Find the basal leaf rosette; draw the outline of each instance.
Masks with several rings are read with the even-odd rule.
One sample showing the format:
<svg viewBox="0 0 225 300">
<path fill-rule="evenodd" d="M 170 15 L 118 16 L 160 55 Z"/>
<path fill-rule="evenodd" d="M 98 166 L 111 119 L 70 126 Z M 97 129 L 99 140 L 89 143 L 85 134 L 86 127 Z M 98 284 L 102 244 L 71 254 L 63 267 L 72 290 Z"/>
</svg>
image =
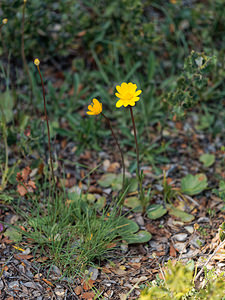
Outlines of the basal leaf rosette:
<svg viewBox="0 0 225 300">
<path fill-rule="evenodd" d="M 122 106 L 127 107 L 128 105 L 133 106 L 134 106 L 137 101 L 141 98 L 137 97 L 143 92 L 141 90 L 137 90 L 137 85 L 130 82 L 128 83 L 123 82 L 121 85 L 122 86 L 116 86 L 118 93 L 115 93 L 115 94 L 119 99 L 116 104 L 116 107 L 119 108 Z"/>
</svg>

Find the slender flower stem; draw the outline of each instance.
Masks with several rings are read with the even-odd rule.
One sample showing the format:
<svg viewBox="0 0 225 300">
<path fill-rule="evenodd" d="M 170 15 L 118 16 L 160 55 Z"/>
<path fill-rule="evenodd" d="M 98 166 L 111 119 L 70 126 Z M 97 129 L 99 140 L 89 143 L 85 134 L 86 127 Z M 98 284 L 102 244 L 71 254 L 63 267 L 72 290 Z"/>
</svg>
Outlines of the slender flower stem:
<svg viewBox="0 0 225 300">
<path fill-rule="evenodd" d="M 111 131 L 112 135 L 113 136 L 117 146 L 119 150 L 121 155 L 121 159 L 123 172 L 123 178 L 122 189 L 124 192 L 125 184 L 125 166 L 123 153 L 120 146 L 117 138 L 112 128 L 109 118 L 107 118 L 101 111 L 101 113 L 107 122 L 108 125 Z"/>
<path fill-rule="evenodd" d="M 6 52 L 6 48 L 3 36 L 2 35 L 2 28 L 4 25 L 5 24 L 1 24 L 0 27 L 0 39 L 2 43 L 3 49 L 3 54 L 7 53 Z"/>
<path fill-rule="evenodd" d="M 21 53 L 24 67 L 27 74 L 31 90 L 30 96 L 31 102 L 32 104 L 32 93 L 33 95 L 32 86 L 32 82 L 31 77 L 30 75 L 28 66 L 25 54 L 24 45 L 24 31 L 25 17 L 25 13 L 26 1 L 24 1 L 23 8 L 22 17 L 22 21 L 21 44 Z"/>
<path fill-rule="evenodd" d="M 130 110 L 131 117 L 133 126 L 134 134 L 135 142 L 136 146 L 136 150 L 137 164 L 137 169 L 138 175 L 140 178 L 140 174 L 139 159 L 139 152 L 137 140 L 136 129 L 134 118 L 133 113 L 132 106 L 129 106 Z"/>
<path fill-rule="evenodd" d="M 142 182 L 142 177 L 140 173 L 139 156 L 139 152 L 137 139 L 136 128 L 133 113 L 132 106 L 129 106 L 130 110 L 131 117 L 133 126 L 135 142 L 136 146 L 136 150 L 137 166 L 137 174 L 139 183 L 140 193 L 140 200 L 142 204 L 143 208 L 143 213 L 145 210 L 145 203 L 143 187 Z"/>
<path fill-rule="evenodd" d="M 45 90 L 43 81 L 39 66 L 40 65 L 36 65 L 38 70 L 41 81 L 42 89 L 43 93 L 44 107 L 45 113 L 45 117 L 47 125 L 48 141 L 48 145 L 50 158 L 50 162 L 52 174 L 52 178 L 54 185 L 55 183 L 54 173 L 53 166 L 53 161 L 51 153 L 51 149 L 50 136 L 50 132 L 48 119 L 47 112 L 46 103 L 45 94 Z"/>
<path fill-rule="evenodd" d="M 5 167 L 2 177 L 1 185 L 0 189 L 2 192 L 5 188 L 7 182 L 8 172 L 9 171 L 8 166 L 8 151 L 7 134 L 6 123 L 5 118 L 3 113 L 3 109 L 2 111 L 3 121 L 3 135 L 5 150 Z"/>
</svg>

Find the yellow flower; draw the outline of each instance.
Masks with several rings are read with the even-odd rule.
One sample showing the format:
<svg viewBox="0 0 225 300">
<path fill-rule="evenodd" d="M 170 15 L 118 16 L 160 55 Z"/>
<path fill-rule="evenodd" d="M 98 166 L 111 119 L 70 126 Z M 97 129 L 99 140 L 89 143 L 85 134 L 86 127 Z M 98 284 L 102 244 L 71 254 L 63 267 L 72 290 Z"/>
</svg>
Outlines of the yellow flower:
<svg viewBox="0 0 225 300">
<path fill-rule="evenodd" d="M 7 24 L 8 20 L 7 18 L 4 18 L 2 21 L 3 24 Z"/>
<path fill-rule="evenodd" d="M 38 58 L 37 57 L 34 61 L 34 64 L 37 66 L 39 66 L 40 62 Z"/>
<path fill-rule="evenodd" d="M 122 106 L 127 107 L 128 105 L 133 106 L 135 105 L 135 102 L 139 101 L 140 98 L 137 96 L 140 95 L 142 91 L 140 90 L 136 91 L 137 87 L 137 85 L 130 82 L 128 84 L 124 82 L 120 85 L 122 86 L 116 86 L 118 93 L 115 93 L 115 94 L 120 100 L 116 103 L 116 107 L 118 108 Z"/>
<path fill-rule="evenodd" d="M 102 103 L 101 103 L 96 99 L 95 98 L 92 100 L 93 102 L 92 104 L 88 106 L 89 111 L 87 111 L 87 114 L 90 115 L 97 115 L 101 113 L 102 111 Z"/>
</svg>

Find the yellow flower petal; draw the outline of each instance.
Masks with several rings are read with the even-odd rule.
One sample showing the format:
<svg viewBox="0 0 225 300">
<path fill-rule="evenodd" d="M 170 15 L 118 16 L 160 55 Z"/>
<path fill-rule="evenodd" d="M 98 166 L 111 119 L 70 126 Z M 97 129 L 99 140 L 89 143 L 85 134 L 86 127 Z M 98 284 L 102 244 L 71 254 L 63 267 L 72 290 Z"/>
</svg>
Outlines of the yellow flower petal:
<svg viewBox="0 0 225 300">
<path fill-rule="evenodd" d="M 118 86 L 116 86 L 117 91 L 120 93 L 121 93 L 121 88 L 118 84 Z"/>
<path fill-rule="evenodd" d="M 100 102 L 95 98 L 91 101 L 93 101 L 94 105 L 96 105 Z"/>
<path fill-rule="evenodd" d="M 95 115 L 95 113 L 91 111 L 90 111 L 85 112 L 89 115 Z"/>
<path fill-rule="evenodd" d="M 123 101 L 122 100 L 118 100 L 116 104 L 116 107 L 119 108 L 123 105 Z"/>
<path fill-rule="evenodd" d="M 128 82 L 128 89 L 130 93 L 135 93 L 136 89 L 137 89 L 137 85 L 130 82 L 129 84 Z"/>
<path fill-rule="evenodd" d="M 124 82 L 121 84 L 121 93 L 124 92 L 128 91 L 127 90 L 127 86 L 128 84 Z"/>
<path fill-rule="evenodd" d="M 141 94 L 142 92 L 142 90 L 137 90 L 139 91 L 136 91 L 134 95 L 137 96 Z"/>
</svg>

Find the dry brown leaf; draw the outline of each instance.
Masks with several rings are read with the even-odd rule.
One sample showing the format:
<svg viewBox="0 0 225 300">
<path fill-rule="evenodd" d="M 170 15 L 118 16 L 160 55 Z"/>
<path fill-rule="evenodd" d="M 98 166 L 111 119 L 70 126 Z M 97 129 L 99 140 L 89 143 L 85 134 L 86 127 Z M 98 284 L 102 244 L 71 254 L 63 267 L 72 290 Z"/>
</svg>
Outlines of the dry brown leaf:
<svg viewBox="0 0 225 300">
<path fill-rule="evenodd" d="M 116 173 L 119 168 L 120 168 L 120 164 L 117 162 L 113 162 L 115 163 L 111 163 L 107 170 L 107 172 L 114 173 Z"/>
<path fill-rule="evenodd" d="M 89 280 L 84 282 L 83 287 L 83 289 L 87 291 L 91 289 L 94 285 L 94 283 L 95 281 L 91 279 L 89 279 Z"/>
<path fill-rule="evenodd" d="M 37 262 L 44 262 L 48 260 L 50 258 L 46 257 L 41 257 L 37 259 Z"/>
<path fill-rule="evenodd" d="M 172 244 L 170 244 L 170 256 L 172 257 L 176 257 L 177 253 L 175 248 L 174 248 Z"/>
<path fill-rule="evenodd" d="M 18 254 L 13 256 L 15 257 L 15 258 L 19 260 L 28 260 L 34 257 L 32 256 L 34 255 L 28 255 Z"/>
<path fill-rule="evenodd" d="M 76 286 L 78 287 L 74 288 L 74 291 L 76 295 L 80 295 L 82 291 L 82 287 L 80 286 Z"/>
<path fill-rule="evenodd" d="M 20 184 L 17 185 L 17 189 L 18 193 L 22 196 L 25 196 L 27 193 L 28 192 L 26 188 L 24 188 L 26 187 Z"/>
<path fill-rule="evenodd" d="M 29 166 L 28 166 L 24 168 L 21 173 L 22 177 L 23 180 L 26 181 L 27 181 L 28 177 L 31 172 L 31 170 Z"/>
<path fill-rule="evenodd" d="M 86 292 L 82 294 L 82 299 L 90 299 L 90 300 L 94 299 L 95 295 L 96 294 L 92 291 L 90 292 Z"/>
<path fill-rule="evenodd" d="M 54 287 L 54 284 L 47 280 L 48 279 L 42 278 L 43 281 L 49 285 L 53 287 Z"/>
</svg>

